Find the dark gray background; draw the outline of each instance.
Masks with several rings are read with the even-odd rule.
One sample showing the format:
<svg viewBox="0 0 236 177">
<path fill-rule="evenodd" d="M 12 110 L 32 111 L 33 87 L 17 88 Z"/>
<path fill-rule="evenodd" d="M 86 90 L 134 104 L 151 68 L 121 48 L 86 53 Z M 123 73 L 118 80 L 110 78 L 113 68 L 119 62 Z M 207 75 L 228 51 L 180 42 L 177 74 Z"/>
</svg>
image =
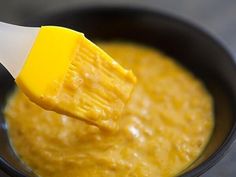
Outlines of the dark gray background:
<svg viewBox="0 0 236 177">
<path fill-rule="evenodd" d="M 37 15 L 51 13 L 55 11 L 59 11 L 64 9 L 73 8 L 77 6 L 102 4 L 133 5 L 137 5 L 161 10 L 181 17 L 197 24 L 202 27 L 223 42 L 230 52 L 236 57 L 236 0 L 117 0 L 119 1 L 111 0 L 0 0 L 0 21 L 9 22 L 19 24 L 26 19 Z M 201 177 L 236 177 L 236 143 L 234 143 L 229 152 L 217 165 L 212 168 L 205 174 Z M 5 175 L 0 170 L 0 177 L 5 177 Z"/>
</svg>

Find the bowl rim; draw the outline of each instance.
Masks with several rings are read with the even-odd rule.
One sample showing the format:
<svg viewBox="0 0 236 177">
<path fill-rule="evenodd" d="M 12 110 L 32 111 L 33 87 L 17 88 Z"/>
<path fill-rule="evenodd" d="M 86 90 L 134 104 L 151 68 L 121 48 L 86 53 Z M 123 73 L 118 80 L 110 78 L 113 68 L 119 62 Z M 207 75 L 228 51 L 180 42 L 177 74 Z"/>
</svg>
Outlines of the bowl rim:
<svg viewBox="0 0 236 177">
<path fill-rule="evenodd" d="M 171 12 L 166 12 L 157 8 L 152 8 L 147 6 L 135 5 L 126 5 L 116 4 L 110 5 L 100 4 L 90 5 L 76 6 L 75 7 L 66 9 L 61 9 L 56 11 L 45 13 L 47 14 L 31 17 L 23 22 L 24 25 L 29 26 L 35 23 L 35 19 L 44 19 L 42 20 L 38 20 L 37 23 L 48 19 L 55 19 L 59 17 L 66 16 L 72 16 L 72 17 L 76 14 L 82 12 L 80 11 L 89 13 L 93 11 L 102 11 L 120 13 L 124 12 L 133 13 L 147 14 L 152 16 L 164 19 L 178 24 L 182 26 L 187 29 L 191 30 L 193 33 L 197 33 L 206 39 L 214 44 L 227 58 L 232 66 L 236 69 L 236 62 L 231 52 L 227 48 L 224 42 L 199 25 L 181 16 L 174 14 L 169 13 Z M 235 121 L 230 131 L 224 141 L 213 154 L 212 154 L 203 162 L 188 171 L 184 171 L 180 172 L 179 176 L 186 177 L 199 176 L 215 165 L 220 159 L 222 159 L 225 154 L 232 144 L 236 138 L 236 121 Z M 8 163 L 0 154 L 0 168 L 9 175 L 23 177 L 28 177 L 28 176 L 19 171 Z M 236 116 L 234 113 L 233 118 L 236 120 Z M 234 102 L 236 99 L 234 97 Z"/>
</svg>

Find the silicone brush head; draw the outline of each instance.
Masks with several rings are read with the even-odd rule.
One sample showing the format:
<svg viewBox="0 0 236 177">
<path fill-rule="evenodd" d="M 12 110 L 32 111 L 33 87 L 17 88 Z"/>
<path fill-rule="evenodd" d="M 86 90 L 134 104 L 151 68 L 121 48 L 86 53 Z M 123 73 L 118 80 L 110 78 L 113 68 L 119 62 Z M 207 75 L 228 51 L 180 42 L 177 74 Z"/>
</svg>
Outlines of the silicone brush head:
<svg viewBox="0 0 236 177">
<path fill-rule="evenodd" d="M 116 121 L 120 115 L 134 87 L 136 79 L 133 73 L 123 68 L 107 54 L 89 40 L 85 38 L 83 34 L 66 28 L 46 26 L 41 28 L 35 42 L 23 67 L 20 73 L 16 79 L 18 85 L 31 100 L 43 108 L 83 120 L 101 127 L 111 129 L 117 128 Z"/>
</svg>

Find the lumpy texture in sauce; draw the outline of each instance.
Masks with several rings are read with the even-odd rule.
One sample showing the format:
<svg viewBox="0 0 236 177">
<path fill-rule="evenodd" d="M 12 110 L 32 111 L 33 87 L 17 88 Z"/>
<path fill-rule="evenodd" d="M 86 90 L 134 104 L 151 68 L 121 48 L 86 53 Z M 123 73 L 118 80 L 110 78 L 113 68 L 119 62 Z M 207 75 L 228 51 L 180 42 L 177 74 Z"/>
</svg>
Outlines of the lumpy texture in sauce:
<svg viewBox="0 0 236 177">
<path fill-rule="evenodd" d="M 9 101 L 6 107 L 5 114 L 9 129 L 9 135 L 16 152 L 23 161 L 38 175 L 44 177 L 102 177 L 106 176 L 113 177 L 167 177 L 176 175 L 192 163 L 201 153 L 208 141 L 213 128 L 213 112 L 212 99 L 200 81 L 170 58 L 153 49 L 134 44 L 112 42 L 114 43 L 101 43 L 100 45 L 104 50 L 125 67 L 132 69 L 137 77 L 138 82 L 130 99 L 118 123 L 120 127 L 119 131 L 115 132 L 109 132 L 103 131 L 98 128 L 75 119 L 44 110 L 31 102 L 20 91 L 16 91 Z"/>
</svg>

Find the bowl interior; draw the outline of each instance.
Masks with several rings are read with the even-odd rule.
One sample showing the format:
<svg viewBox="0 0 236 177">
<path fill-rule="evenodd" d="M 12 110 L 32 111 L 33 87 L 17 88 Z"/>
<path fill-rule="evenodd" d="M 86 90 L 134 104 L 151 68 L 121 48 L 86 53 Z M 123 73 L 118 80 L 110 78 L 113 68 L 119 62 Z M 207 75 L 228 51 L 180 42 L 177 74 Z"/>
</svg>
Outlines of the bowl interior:
<svg viewBox="0 0 236 177">
<path fill-rule="evenodd" d="M 234 109 L 236 97 L 236 82 L 233 81 L 236 74 L 236 68 L 232 58 L 218 43 L 204 32 L 193 26 L 169 16 L 154 12 L 136 8 L 105 8 L 89 7 L 65 12 L 43 17 L 35 21 L 31 21 L 26 25 L 59 25 L 71 28 L 85 33 L 87 37 L 93 40 L 103 40 L 101 41 L 118 40 L 136 42 L 158 48 L 167 54 L 173 57 L 191 71 L 204 82 L 207 88 L 213 97 L 215 106 L 215 129 L 208 145 L 200 158 L 196 161 L 187 169 L 182 174 L 182 176 L 195 176 L 201 174 L 213 165 L 223 154 L 233 140 L 233 136 L 235 129 L 235 114 Z M 19 164 L 11 148 L 10 148 L 5 129 L 4 118 L 1 111 L 0 120 L 0 153 L 1 157 L 8 161 L 10 166 L 20 170 L 20 173 L 26 173 L 31 176 L 33 175 L 30 171 L 25 168 L 23 164 Z M 14 83 L 12 79 L 3 67 L 0 67 L 0 107 L 4 107 L 7 95 L 14 86 Z M 9 174 L 13 171 L 4 165 Z"/>
</svg>

